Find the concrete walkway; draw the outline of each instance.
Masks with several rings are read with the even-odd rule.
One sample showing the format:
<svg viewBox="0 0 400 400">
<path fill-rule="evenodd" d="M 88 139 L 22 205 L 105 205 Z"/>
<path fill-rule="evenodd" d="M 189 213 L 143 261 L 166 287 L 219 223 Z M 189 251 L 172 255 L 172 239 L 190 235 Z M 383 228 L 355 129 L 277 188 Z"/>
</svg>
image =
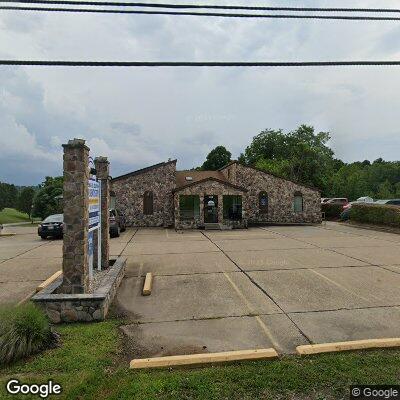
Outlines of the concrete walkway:
<svg viewBox="0 0 400 400">
<path fill-rule="evenodd" d="M 118 240 L 122 253 L 128 258 L 128 272 L 119 289 L 116 302 L 119 309 L 127 315 L 131 322 L 122 329 L 131 338 L 132 356 L 151 356 L 259 348 L 272 346 L 282 353 L 293 353 L 297 345 L 302 344 L 400 336 L 400 235 L 361 229 L 333 223 L 322 226 L 281 226 L 229 231 L 187 231 L 182 233 L 161 229 L 138 229 L 126 231 Z M 140 296 L 146 272 L 151 272 L 155 275 L 152 296 Z"/>
</svg>

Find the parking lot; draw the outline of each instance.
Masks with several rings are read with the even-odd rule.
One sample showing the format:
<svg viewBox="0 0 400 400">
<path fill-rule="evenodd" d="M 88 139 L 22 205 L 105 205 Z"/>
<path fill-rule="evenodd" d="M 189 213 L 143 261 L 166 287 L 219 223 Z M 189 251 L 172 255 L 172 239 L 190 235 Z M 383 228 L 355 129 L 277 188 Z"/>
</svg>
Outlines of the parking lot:
<svg viewBox="0 0 400 400">
<path fill-rule="evenodd" d="M 153 228 L 130 229 L 111 241 L 111 256 L 122 255 L 128 258 L 127 273 L 117 293 L 115 308 L 127 316 L 127 323 L 122 329 L 128 336 L 132 355 L 149 356 L 260 348 L 274 346 L 280 353 L 292 353 L 299 344 L 400 336 L 400 235 L 357 228 L 334 223 L 321 226 L 277 226 L 228 231 L 178 231 Z M 16 303 L 30 296 L 38 284 L 61 268 L 62 240 L 40 240 L 33 226 L 7 228 L 17 235 L 0 238 L 0 303 Z M 144 297 L 141 293 L 146 272 L 153 272 L 154 278 L 152 295 Z"/>
<path fill-rule="evenodd" d="M 161 229 L 142 229 L 126 231 L 117 241 L 124 247 L 122 254 L 128 258 L 128 271 L 118 291 L 116 303 L 120 311 L 127 315 L 131 323 L 122 328 L 130 338 L 134 354 L 142 356 L 151 356 L 259 348 L 272 346 L 282 353 L 294 352 L 296 346 L 302 344 L 400 336 L 400 235 L 357 228 L 328 222 L 326 226 L 276 226 L 228 231 L 186 231 L 182 233 Z M 147 271 L 155 274 L 152 295 L 145 298 L 140 294 Z"/>
</svg>

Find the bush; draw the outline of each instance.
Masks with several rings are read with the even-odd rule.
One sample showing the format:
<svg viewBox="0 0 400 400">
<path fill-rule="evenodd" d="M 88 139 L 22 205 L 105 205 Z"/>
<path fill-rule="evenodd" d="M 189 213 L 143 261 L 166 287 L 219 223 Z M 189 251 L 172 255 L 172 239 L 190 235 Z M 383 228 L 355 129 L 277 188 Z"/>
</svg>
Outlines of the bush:
<svg viewBox="0 0 400 400">
<path fill-rule="evenodd" d="M 380 225 L 386 225 L 400 228 L 400 207 L 392 205 L 364 204 L 354 204 L 352 207 L 350 217 L 351 220 L 364 223 L 368 223 Z"/>
<path fill-rule="evenodd" d="M 330 204 L 325 203 L 321 204 L 321 211 L 325 213 L 325 218 L 328 219 L 339 219 L 341 214 L 343 210 L 343 205 L 337 204 Z"/>
<path fill-rule="evenodd" d="M 28 356 L 38 352 L 55 343 L 56 337 L 53 333 L 46 315 L 32 303 L 28 303 L 20 306 L 3 306 L 0 310 L 0 364 L 6 364 Z"/>
</svg>

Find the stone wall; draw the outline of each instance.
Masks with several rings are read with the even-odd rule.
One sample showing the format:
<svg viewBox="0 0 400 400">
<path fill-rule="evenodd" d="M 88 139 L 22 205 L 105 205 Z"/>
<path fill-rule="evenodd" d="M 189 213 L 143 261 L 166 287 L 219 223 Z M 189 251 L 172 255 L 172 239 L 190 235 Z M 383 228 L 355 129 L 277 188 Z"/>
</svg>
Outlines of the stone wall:
<svg viewBox="0 0 400 400">
<path fill-rule="evenodd" d="M 223 195 L 242 195 L 242 208 L 244 209 L 246 202 L 246 192 L 244 192 L 238 188 L 233 187 L 214 180 L 209 180 L 207 181 L 189 186 L 174 193 L 175 223 L 175 227 L 179 229 L 196 228 L 204 225 L 204 196 L 209 195 L 213 195 L 218 196 L 218 223 L 222 223 L 225 225 L 233 227 L 241 227 L 245 225 L 245 217 L 242 222 L 236 221 L 224 220 L 223 215 Z M 200 214 L 198 219 L 194 220 L 180 220 L 179 197 L 181 195 L 199 195 L 200 199 Z"/>
<path fill-rule="evenodd" d="M 118 288 L 125 274 L 126 268 L 126 259 L 118 258 L 103 278 L 99 287 L 93 293 L 75 294 L 69 294 L 59 293 L 60 286 L 62 282 L 62 276 L 40 292 L 32 297 L 32 301 L 44 310 L 52 323 L 71 322 L 86 322 L 104 320 Z"/>
<path fill-rule="evenodd" d="M 141 171 L 116 178 L 111 181 L 112 186 L 111 189 L 115 192 L 116 202 L 116 208 L 121 210 L 126 216 L 128 226 L 172 226 L 174 218 L 173 215 L 173 194 L 172 192 L 175 187 L 176 173 L 176 161 L 170 161 Z M 144 215 L 143 204 L 143 196 L 146 191 L 153 191 L 153 215 Z"/>
<path fill-rule="evenodd" d="M 228 176 L 228 169 L 231 182 L 237 185 L 246 187 L 248 191 L 245 211 L 248 223 L 321 223 L 321 219 L 320 192 L 316 189 L 300 185 L 285 179 L 279 178 L 259 170 L 236 163 L 233 163 L 222 171 L 227 178 Z M 262 213 L 259 210 L 259 193 L 264 190 L 268 195 L 268 213 Z M 295 192 L 300 192 L 303 197 L 303 213 L 298 213 L 294 212 L 293 201 Z"/>
</svg>

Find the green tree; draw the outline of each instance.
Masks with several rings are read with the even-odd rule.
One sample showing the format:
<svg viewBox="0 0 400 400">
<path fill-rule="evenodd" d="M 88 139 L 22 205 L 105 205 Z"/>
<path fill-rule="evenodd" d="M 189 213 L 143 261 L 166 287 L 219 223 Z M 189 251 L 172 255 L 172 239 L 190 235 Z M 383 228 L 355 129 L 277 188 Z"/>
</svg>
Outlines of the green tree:
<svg viewBox="0 0 400 400">
<path fill-rule="evenodd" d="M 25 187 L 19 192 L 17 202 L 17 209 L 22 212 L 28 214 L 30 214 L 33 203 L 33 201 L 35 193 L 35 189 L 32 187 Z"/>
<path fill-rule="evenodd" d="M 281 130 L 266 130 L 254 137 L 252 142 L 246 149 L 239 159 L 250 165 L 254 165 L 265 170 L 278 173 L 284 177 L 302 183 L 318 187 L 326 191 L 330 185 L 330 180 L 335 168 L 339 168 L 340 163 L 333 158 L 334 152 L 326 145 L 330 138 L 329 134 L 325 132 L 316 133 L 312 126 L 302 125 L 290 133 L 285 133 Z"/>
<path fill-rule="evenodd" d="M 217 170 L 227 164 L 231 161 L 231 153 L 223 146 L 217 146 L 207 155 L 206 160 L 201 167 L 201 170 Z"/>
<path fill-rule="evenodd" d="M 45 218 L 49 215 L 62 212 L 61 203 L 57 196 L 62 195 L 63 187 L 63 177 L 46 177 L 44 182 L 40 186 L 39 190 L 37 191 L 33 201 L 33 215 L 41 218 Z"/>
<path fill-rule="evenodd" d="M 18 191 L 15 185 L 2 182 L 0 182 L 0 211 L 4 208 L 15 208 L 16 206 Z"/>
<path fill-rule="evenodd" d="M 389 199 L 393 198 L 393 194 L 394 195 L 392 186 L 388 180 L 385 180 L 385 181 L 379 184 L 378 191 L 376 195 L 377 198 L 380 199 Z"/>
</svg>

